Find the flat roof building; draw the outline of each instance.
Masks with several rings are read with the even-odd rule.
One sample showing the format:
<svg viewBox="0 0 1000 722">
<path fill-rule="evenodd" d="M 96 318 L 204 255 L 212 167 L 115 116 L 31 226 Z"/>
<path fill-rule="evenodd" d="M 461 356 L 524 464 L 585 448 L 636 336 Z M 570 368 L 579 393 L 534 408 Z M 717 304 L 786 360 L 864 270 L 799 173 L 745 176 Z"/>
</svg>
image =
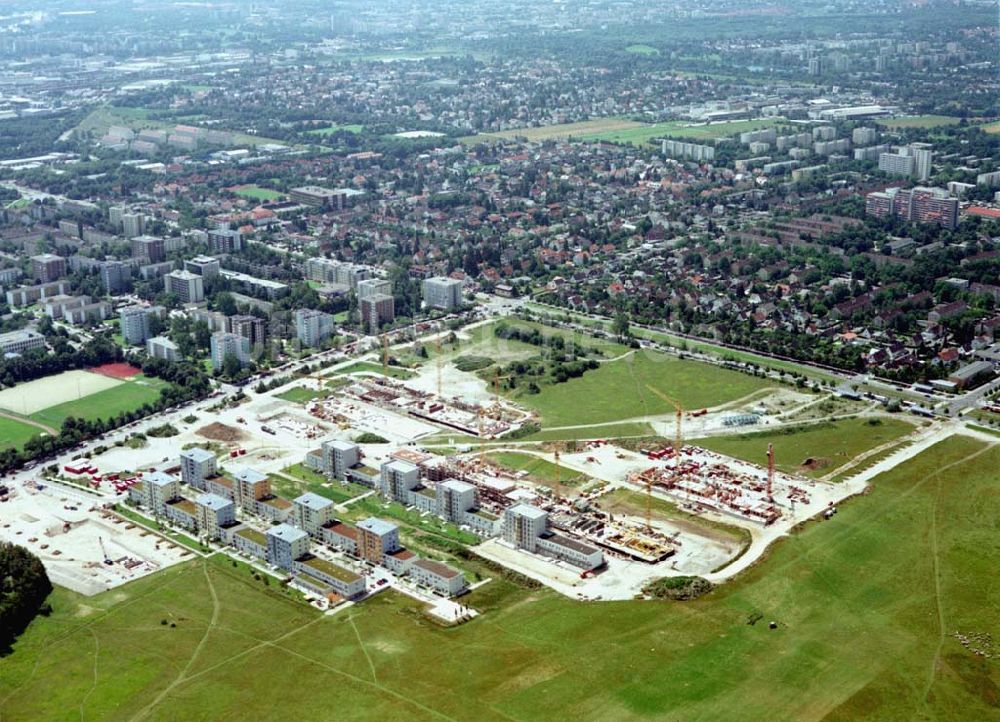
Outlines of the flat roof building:
<svg viewBox="0 0 1000 722">
<path fill-rule="evenodd" d="M 0 353 L 5 354 L 21 354 L 34 349 L 45 349 L 45 336 L 33 330 L 27 329 L 21 329 L 0 334 Z"/>
</svg>

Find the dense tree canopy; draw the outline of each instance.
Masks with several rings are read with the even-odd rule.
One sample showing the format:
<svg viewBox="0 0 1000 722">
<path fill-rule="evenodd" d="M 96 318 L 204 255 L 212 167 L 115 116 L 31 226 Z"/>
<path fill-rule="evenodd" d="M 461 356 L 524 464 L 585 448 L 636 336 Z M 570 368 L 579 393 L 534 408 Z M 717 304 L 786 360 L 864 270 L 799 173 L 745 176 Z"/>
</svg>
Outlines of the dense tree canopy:
<svg viewBox="0 0 1000 722">
<path fill-rule="evenodd" d="M 25 548 L 3 541 L 0 545 L 0 649 L 8 648 L 18 634 L 22 632 L 43 607 L 45 600 L 52 590 L 52 586 L 40 560 Z"/>
</svg>

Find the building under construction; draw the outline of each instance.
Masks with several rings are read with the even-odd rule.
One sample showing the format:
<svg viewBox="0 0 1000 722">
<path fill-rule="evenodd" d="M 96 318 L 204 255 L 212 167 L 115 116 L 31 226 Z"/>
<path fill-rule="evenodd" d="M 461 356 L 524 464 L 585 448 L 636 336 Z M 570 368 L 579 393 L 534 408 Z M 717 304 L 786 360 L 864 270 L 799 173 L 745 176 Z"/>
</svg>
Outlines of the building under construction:
<svg viewBox="0 0 1000 722">
<path fill-rule="evenodd" d="M 768 526 L 782 518 L 782 511 L 775 501 L 773 461 L 769 464 L 768 473 L 764 476 L 717 461 L 715 455 L 697 447 L 684 446 L 678 459 L 673 454 L 649 457 L 656 460 L 668 459 L 666 466 L 654 466 L 630 475 L 628 481 L 645 489 L 659 489 L 675 499 L 681 507 L 696 513 L 711 511 Z M 808 503 L 808 497 L 803 489 L 783 482 L 781 491 L 790 501 Z"/>
<path fill-rule="evenodd" d="M 486 438 L 493 438 L 514 430 L 530 418 L 528 413 L 497 400 L 489 406 L 466 402 L 459 398 L 446 399 L 430 393 L 413 389 L 391 379 L 377 378 L 357 378 L 341 390 L 342 394 L 375 406 L 409 416 L 469 435 Z"/>
</svg>

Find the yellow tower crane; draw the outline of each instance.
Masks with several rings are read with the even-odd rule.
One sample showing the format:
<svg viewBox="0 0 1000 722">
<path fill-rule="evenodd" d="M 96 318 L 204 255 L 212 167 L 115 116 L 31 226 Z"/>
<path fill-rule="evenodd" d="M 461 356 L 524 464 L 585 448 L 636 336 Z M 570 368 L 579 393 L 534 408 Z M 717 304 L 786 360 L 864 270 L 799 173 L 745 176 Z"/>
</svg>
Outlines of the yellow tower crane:
<svg viewBox="0 0 1000 722">
<path fill-rule="evenodd" d="M 494 403 L 491 411 L 498 414 L 500 410 L 500 382 L 512 378 L 512 375 L 507 375 L 501 376 L 499 366 L 497 366 L 494 372 L 493 384 L 494 396 Z"/>
<path fill-rule="evenodd" d="M 675 411 L 675 432 L 673 444 L 675 465 L 675 476 L 679 473 L 681 449 L 683 445 L 682 428 L 682 423 L 684 410 L 682 406 L 679 402 L 665 394 L 651 385 L 647 385 L 647 389 L 664 401 L 674 407 Z M 651 530 L 652 483 L 652 477 L 650 476 L 647 481 L 646 518 L 647 529 Z"/>
</svg>

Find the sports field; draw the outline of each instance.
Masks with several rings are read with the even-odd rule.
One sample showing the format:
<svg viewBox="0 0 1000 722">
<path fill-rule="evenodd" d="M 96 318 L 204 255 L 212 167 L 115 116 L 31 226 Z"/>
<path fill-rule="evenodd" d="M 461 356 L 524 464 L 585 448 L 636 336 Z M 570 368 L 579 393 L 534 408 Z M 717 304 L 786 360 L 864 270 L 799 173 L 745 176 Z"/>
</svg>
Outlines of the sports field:
<svg viewBox="0 0 1000 722">
<path fill-rule="evenodd" d="M 782 122 L 783 118 L 754 120 L 721 122 L 708 124 L 695 124 L 688 121 L 674 121 L 596 132 L 580 136 L 583 140 L 602 141 L 633 144 L 644 144 L 656 138 L 666 136 L 696 140 L 713 140 L 730 137 L 739 133 L 770 127 Z"/>
<path fill-rule="evenodd" d="M 272 201 L 284 198 L 284 194 L 274 190 L 265 188 L 255 185 L 245 185 L 232 188 L 235 195 L 253 200 L 264 201 Z"/>
<path fill-rule="evenodd" d="M 861 454 L 893 442 L 915 430 L 913 425 L 900 419 L 881 418 L 857 418 L 795 426 L 781 430 L 689 440 L 694 444 L 733 457 L 743 459 L 761 465 L 766 464 L 766 450 L 769 443 L 774 443 L 776 467 L 788 473 L 799 473 L 811 476 L 822 476 L 828 474 Z"/>
<path fill-rule="evenodd" d="M 727 404 L 769 386 L 766 380 L 698 361 L 684 360 L 656 352 L 641 351 L 604 363 L 598 368 L 564 383 L 543 386 L 538 394 L 521 393 L 517 397 L 518 402 L 539 412 L 544 427 L 589 425 L 673 413 L 673 407 L 649 391 L 646 385 L 651 385 L 679 402 L 685 409 L 693 410 Z"/>
<path fill-rule="evenodd" d="M 332 710 L 349 710 L 351 719 L 472 720 L 778 719 L 829 720 L 997 719 L 1000 673 L 995 640 L 1000 640 L 1000 551 L 995 524 L 1000 514 L 999 449 L 965 437 L 948 440 L 877 480 L 871 492 L 844 504 L 832 521 L 809 523 L 743 576 L 694 602 L 579 603 L 545 590 L 528 590 L 496 578 L 467 597 L 466 603 L 487 612 L 475 622 L 447 630 L 424 619 L 414 601 L 387 592 L 329 618 L 294 602 L 217 556 L 187 563 L 90 599 L 57 590 L 51 617 L 37 619 L 2 662 L 0 705 L 7 721 L 80 717 L 90 719 L 185 719 L 205 716 L 266 719 L 329 718 Z M 976 656 L 971 648 L 984 648 L 994 659 Z"/>
<path fill-rule="evenodd" d="M 340 131 L 344 131 L 357 134 L 363 130 L 363 126 L 359 124 L 352 124 L 342 125 L 334 123 L 326 127 L 317 128 L 306 131 L 307 135 L 327 136 Z"/>
<path fill-rule="evenodd" d="M 912 128 L 928 129 L 938 127 L 958 124 L 960 119 L 956 117 L 937 115 L 923 115 L 916 116 L 882 119 L 875 120 L 877 124 L 893 129 Z"/>
<path fill-rule="evenodd" d="M 648 56 L 659 55 L 660 51 L 656 48 L 652 46 L 644 44 L 634 44 L 626 47 L 625 49 L 628 53 Z"/>
<path fill-rule="evenodd" d="M 23 415 L 32 415 L 38 412 L 67 402 L 81 400 L 91 396 L 114 388 L 122 384 L 122 381 L 109 376 L 82 370 L 74 370 L 16 385 L 0 391 L 0 408 Z"/>
<path fill-rule="evenodd" d="M 111 418 L 123 412 L 132 411 L 159 398 L 160 390 L 166 384 L 158 379 L 145 377 L 140 375 L 131 380 L 120 383 L 82 398 L 70 400 L 46 408 L 30 415 L 31 419 L 58 429 L 66 417 L 73 416 L 77 418 L 91 420 Z"/>
</svg>

